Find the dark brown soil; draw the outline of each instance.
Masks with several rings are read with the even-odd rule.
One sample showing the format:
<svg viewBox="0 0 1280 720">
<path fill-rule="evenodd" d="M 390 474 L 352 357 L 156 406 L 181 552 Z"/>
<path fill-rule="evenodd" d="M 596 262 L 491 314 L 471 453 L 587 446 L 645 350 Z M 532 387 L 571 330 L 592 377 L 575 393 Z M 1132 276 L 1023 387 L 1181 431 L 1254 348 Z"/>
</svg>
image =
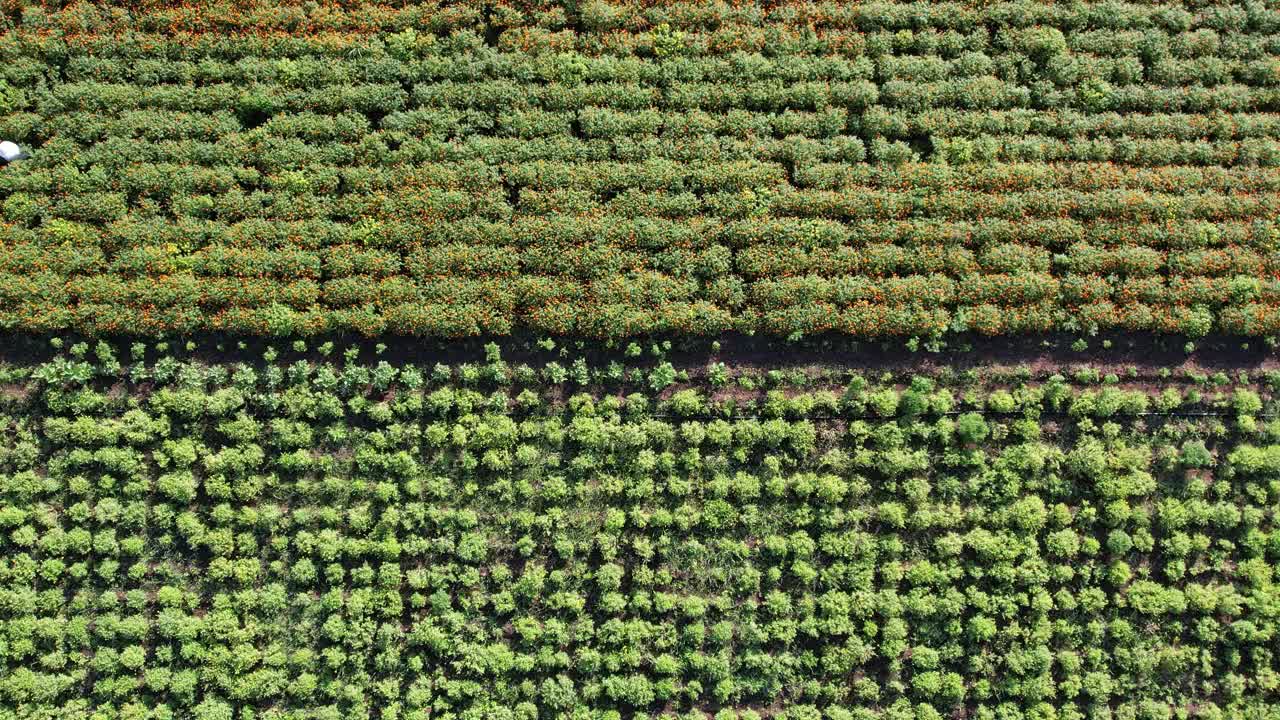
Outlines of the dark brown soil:
<svg viewBox="0 0 1280 720">
<path fill-rule="evenodd" d="M 1091 338 L 1085 351 L 1072 350 L 1073 336 L 1039 336 L 1027 338 L 974 338 L 955 340 L 939 352 L 910 351 L 901 343 L 854 343 L 838 339 L 825 346 L 821 342 L 788 346 L 784 341 L 737 337 L 721 339 L 721 350 L 714 358 L 732 368 L 765 370 L 819 368 L 905 371 L 926 374 L 946 367 L 954 371 L 1027 368 L 1037 377 L 1073 366 L 1086 366 L 1122 375 L 1129 366 L 1137 367 L 1140 375 L 1162 368 L 1207 373 L 1280 369 L 1280 351 L 1271 350 L 1259 339 L 1231 337 L 1204 338 L 1196 342 L 1196 350 L 1189 354 L 1184 351 L 1185 339 L 1166 336 L 1131 334 Z"/>
<path fill-rule="evenodd" d="M 1139 377 L 1153 377 L 1160 368 L 1206 373 L 1273 370 L 1280 369 L 1280 351 L 1270 349 L 1260 338 L 1213 336 L 1196 340 L 1194 353 L 1184 352 L 1185 338 L 1145 333 L 1101 335 L 1089 338 L 1087 351 L 1071 350 L 1075 335 L 1050 335 L 991 338 L 976 336 L 952 336 L 939 351 L 908 350 L 903 339 L 882 342 L 860 341 L 844 336 L 817 336 L 792 342 L 778 338 L 729 334 L 718 337 L 681 337 L 607 341 L 595 339 L 555 338 L 556 348 L 550 352 L 537 346 L 538 337 L 519 335 L 508 337 L 434 340 L 406 337 L 382 337 L 383 352 L 376 352 L 379 343 L 359 336 L 327 336 L 306 339 L 306 352 L 294 352 L 291 340 L 206 335 L 170 340 L 168 354 L 193 357 L 206 362 L 243 362 L 259 365 L 267 348 L 275 348 L 279 362 L 324 358 L 317 350 L 325 341 L 334 343 L 327 359 L 341 364 L 347 348 L 358 348 L 360 362 L 414 363 L 429 368 L 435 364 L 485 363 L 485 344 L 495 342 L 502 348 L 502 359 L 513 366 L 525 362 L 536 368 L 554 360 L 567 368 L 577 356 L 602 365 L 614 360 L 629 366 L 657 364 L 658 360 L 650 352 L 650 346 L 670 339 L 671 349 L 663 354 L 677 368 L 699 376 L 710 363 L 723 362 L 734 376 L 741 371 L 794 370 L 849 370 L 925 374 L 945 368 L 957 372 L 974 369 L 989 373 L 1025 368 L 1038 377 L 1082 365 L 1123 376 L 1128 367 L 1137 367 Z M 57 354 L 45 336 L 0 333 L 0 364 L 23 365 L 43 361 Z M 130 365 L 129 347 L 137 338 L 108 338 L 122 364 Z M 84 339 L 92 348 L 99 340 L 64 335 L 64 348 Z M 644 351 L 639 357 L 625 357 L 623 351 L 632 341 Z M 149 362 L 158 357 L 155 341 L 147 341 Z M 184 350 L 188 339 L 196 344 L 194 352 Z"/>
</svg>

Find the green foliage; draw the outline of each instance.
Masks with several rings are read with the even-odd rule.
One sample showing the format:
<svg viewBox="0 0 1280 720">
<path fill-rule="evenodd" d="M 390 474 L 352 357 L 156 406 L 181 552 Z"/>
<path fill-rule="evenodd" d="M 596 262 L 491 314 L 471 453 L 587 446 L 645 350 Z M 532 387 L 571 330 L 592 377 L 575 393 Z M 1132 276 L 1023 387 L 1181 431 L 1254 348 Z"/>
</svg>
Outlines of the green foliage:
<svg viewBox="0 0 1280 720">
<path fill-rule="evenodd" d="M 987 439 L 990 432 L 989 428 L 981 414 L 971 412 L 960 415 L 956 421 L 955 431 L 958 438 L 963 442 L 977 445 Z"/>
<path fill-rule="evenodd" d="M 459 360 L 418 365 L 357 345 L 332 358 L 292 342 L 258 355 L 260 362 L 222 362 L 191 350 L 71 341 L 47 361 L 14 370 L 0 448 L 0 584 L 4 707 L 127 715 L 133 702 L 196 718 L 235 718 L 248 704 L 320 717 L 429 717 L 663 717 L 664 708 L 686 703 L 714 717 L 750 717 L 756 707 L 799 718 L 978 717 L 1082 716 L 1105 701 L 1130 717 L 1171 717 L 1179 708 L 1217 703 L 1224 716 L 1247 716 L 1274 703 L 1274 689 L 1247 679 L 1274 676 L 1274 612 L 1266 597 L 1278 547 L 1267 524 L 1280 463 L 1276 433 L 1228 419 L 1268 420 L 1274 387 L 1171 371 L 1156 385 L 1079 367 L 1075 373 L 946 374 L 866 377 L 846 372 L 742 371 L 665 359 L 671 347 L 563 358 L 540 379 L 518 349 L 488 343 Z M 1198 386 L 1232 388 L 1207 404 L 1222 416 L 1149 414 L 1157 397 Z M 1165 691 L 1146 692 L 1157 674 Z"/>
</svg>

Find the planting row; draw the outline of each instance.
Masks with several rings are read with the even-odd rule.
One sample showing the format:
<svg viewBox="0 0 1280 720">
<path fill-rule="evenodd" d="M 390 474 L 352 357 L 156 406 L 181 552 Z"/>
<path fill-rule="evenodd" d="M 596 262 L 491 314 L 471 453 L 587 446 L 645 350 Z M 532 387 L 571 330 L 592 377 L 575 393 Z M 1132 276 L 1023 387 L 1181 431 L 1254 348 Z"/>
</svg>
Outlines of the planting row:
<svg viewBox="0 0 1280 720">
<path fill-rule="evenodd" d="M 947 274 L 978 282 L 1028 275 L 1027 281 L 1043 285 L 1039 297 L 1055 296 L 1060 281 L 1049 273 L 1060 273 L 1064 286 L 1073 287 L 1083 279 L 1069 273 L 1103 273 L 1117 278 L 1111 283 L 1102 280 L 1090 296 L 1107 295 L 1110 289 L 1144 284 L 1159 292 L 1166 274 L 1172 288 L 1199 287 L 1207 277 L 1251 276 L 1255 288 L 1270 288 L 1277 269 L 1276 255 L 1236 246 L 1163 252 L 1143 247 L 1108 248 L 1075 242 L 1062 253 L 1052 253 L 1045 248 L 1008 243 L 991 243 L 974 250 L 958 245 L 936 247 L 877 243 L 858 247 L 787 247 L 780 244 L 734 250 L 714 243 L 702 248 L 652 246 L 651 252 L 608 244 L 578 244 L 572 236 L 548 247 L 477 244 L 415 245 L 406 258 L 387 250 L 340 244 L 320 252 L 296 248 L 274 250 L 228 245 L 211 245 L 191 253 L 181 253 L 174 243 L 121 249 L 110 262 L 100 247 L 71 244 L 76 228 L 68 229 L 62 243 L 21 242 L 0 249 L 0 272 L 23 274 L 49 271 L 87 276 L 78 285 L 94 281 L 188 273 L 198 277 L 278 277 L 288 279 L 340 279 L 352 276 L 390 277 L 405 274 L 422 281 L 440 276 L 503 277 L 522 274 L 615 279 L 614 275 L 659 270 L 679 276 L 711 278 L 734 271 L 761 282 L 786 283 L 795 275 L 848 276 L 871 287 L 883 286 L 889 276 L 934 273 L 943 284 L 938 291 L 944 300 L 953 294 Z M 987 299 L 992 296 L 978 287 L 955 288 L 963 299 Z M 699 227 L 695 225 L 669 234 L 676 240 Z M 823 226 L 792 225 L 792 229 L 821 231 Z"/>
<path fill-rule="evenodd" d="M 949 48 L 964 37 L 996 30 L 995 41 L 1001 47 L 1024 48 L 1041 56 L 1063 42 L 1063 36 L 1045 32 L 1046 27 L 1063 30 L 1073 48 L 1121 53 L 1162 48 L 1177 57 L 1195 57 L 1224 48 L 1238 52 L 1258 36 L 1266 38 L 1280 30 L 1280 17 L 1272 7 L 1245 4 L 1084 2 L 1068 5 L 1005 1 L 980 5 L 957 2 L 882 2 L 863 4 L 788 1 L 769 4 L 729 4 L 699 0 L 661 4 L 608 1 L 569 3 L 558 0 L 524 0 L 516 2 L 313 3 L 213 2 L 175 6 L 157 3 L 81 3 L 58 9 L 12 2 L 12 16 L 21 30 L 42 36 L 64 35 L 77 44 L 105 46 L 123 54 L 137 53 L 134 46 L 109 42 L 125 32 L 142 39 L 183 37 L 166 50 L 204 53 L 216 50 L 228 57 L 244 57 L 263 40 L 277 43 L 288 37 L 287 49 L 320 48 L 340 56 L 366 35 L 413 33 L 387 45 L 401 50 L 431 44 L 462 32 L 501 48 L 521 51 L 574 49 L 604 55 L 720 54 L 742 49 L 783 53 L 814 50 L 855 55 L 893 48 L 926 51 Z"/>
<path fill-rule="evenodd" d="M 1033 274 L 977 276 L 953 281 L 946 277 L 912 276 L 881 281 L 810 276 L 754 284 L 748 296 L 738 278 L 723 279 L 700 288 L 698 283 L 655 274 L 587 283 L 527 275 L 516 280 L 412 280 L 358 276 L 324 282 L 177 275 L 133 280 L 105 275 L 73 281 L 48 273 L 34 275 L 0 275 L 0 326 L 10 330 L 41 332 L 72 329 L 91 335 L 160 335 L 209 331 L 281 336 L 353 331 L 371 337 L 383 334 L 449 337 L 504 335 L 531 329 L 554 334 L 612 338 L 657 334 L 715 335 L 730 332 L 800 335 L 834 331 L 866 338 L 939 338 L 950 333 L 1007 334 L 1061 332 L 1084 333 L 1120 329 L 1201 337 L 1213 332 L 1258 337 L 1280 333 L 1280 306 L 1274 281 L 1265 286 L 1245 275 L 1226 282 L 1213 277 L 1167 289 L 1160 281 L 1131 281 L 1112 289 L 1098 276 L 1070 276 L 1060 285 Z"/>
</svg>

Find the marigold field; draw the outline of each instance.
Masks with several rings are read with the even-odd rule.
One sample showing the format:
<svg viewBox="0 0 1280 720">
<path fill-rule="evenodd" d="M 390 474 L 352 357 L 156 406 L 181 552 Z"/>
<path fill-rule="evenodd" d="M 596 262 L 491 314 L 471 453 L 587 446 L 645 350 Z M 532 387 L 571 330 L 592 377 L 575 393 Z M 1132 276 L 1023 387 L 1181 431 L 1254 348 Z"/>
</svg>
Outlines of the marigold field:
<svg viewBox="0 0 1280 720">
<path fill-rule="evenodd" d="M 614 2 L 233 3 L 77 2 L 64 6 L 7 0 L 0 49 L 0 136 L 34 145 L 34 158 L 0 173 L 0 326 L 27 331 L 74 330 L 90 335 L 214 331 L 291 336 L 331 332 L 448 337 L 529 332 L 619 338 L 651 333 L 715 335 L 726 331 L 906 338 L 1116 329 L 1186 334 L 1280 334 L 1280 229 L 1280 10 L 1265 2 Z"/>
<path fill-rule="evenodd" d="M 1270 0 L 988 0 L 926 1 L 702 0 L 0 0 L 0 137 L 30 154 L 0 167 L 0 720 L 1280 720 L 1280 5 Z"/>
</svg>

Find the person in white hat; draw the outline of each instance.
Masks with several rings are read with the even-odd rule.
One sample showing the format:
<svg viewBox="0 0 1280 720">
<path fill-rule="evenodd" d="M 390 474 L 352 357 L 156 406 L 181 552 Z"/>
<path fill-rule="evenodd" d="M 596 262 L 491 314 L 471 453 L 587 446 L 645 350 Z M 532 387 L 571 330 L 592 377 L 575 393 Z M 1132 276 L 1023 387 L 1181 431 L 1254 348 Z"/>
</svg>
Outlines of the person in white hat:
<svg viewBox="0 0 1280 720">
<path fill-rule="evenodd" d="M 28 153 L 15 143 L 10 141 L 0 141 L 0 160 L 5 164 L 30 157 Z"/>
</svg>

